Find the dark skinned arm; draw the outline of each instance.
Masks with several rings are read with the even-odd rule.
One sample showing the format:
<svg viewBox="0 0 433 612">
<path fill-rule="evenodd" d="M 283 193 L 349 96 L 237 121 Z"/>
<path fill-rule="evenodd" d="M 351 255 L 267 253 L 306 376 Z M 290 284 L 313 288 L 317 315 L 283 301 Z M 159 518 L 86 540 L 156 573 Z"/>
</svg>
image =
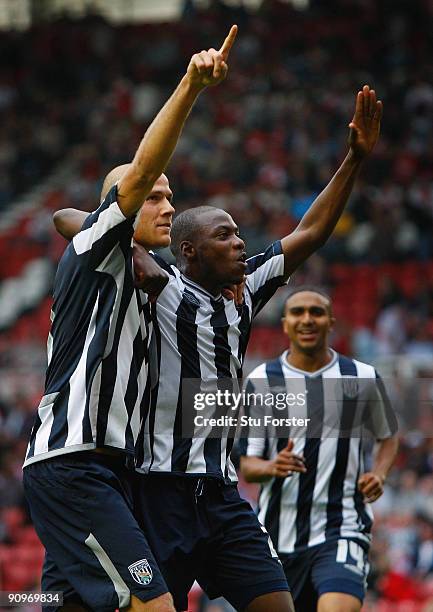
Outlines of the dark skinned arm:
<svg viewBox="0 0 433 612">
<path fill-rule="evenodd" d="M 371 153 L 378 139 L 382 114 L 382 103 L 376 100 L 375 92 L 366 85 L 357 95 L 355 112 L 352 121 L 349 125 L 349 152 L 338 170 L 329 183 L 315 200 L 295 230 L 281 240 L 285 263 L 285 276 L 287 277 L 314 252 L 324 244 L 332 233 L 344 209 L 352 190 L 363 161 Z"/>
<path fill-rule="evenodd" d="M 390 470 L 395 460 L 398 450 L 399 443 L 397 435 L 383 440 L 378 440 L 375 451 L 375 457 L 372 470 L 361 475 L 358 481 L 358 488 L 363 495 L 366 501 L 371 503 L 375 501 L 383 494 L 385 481 Z"/>
<path fill-rule="evenodd" d="M 286 478 L 293 472 L 306 472 L 305 462 L 303 456 L 293 453 L 294 444 L 292 440 L 288 440 L 287 446 L 278 453 L 274 458 L 269 460 L 254 456 L 242 456 L 240 464 L 241 471 L 246 481 L 259 483 L 267 481 L 273 478 Z"/>
</svg>

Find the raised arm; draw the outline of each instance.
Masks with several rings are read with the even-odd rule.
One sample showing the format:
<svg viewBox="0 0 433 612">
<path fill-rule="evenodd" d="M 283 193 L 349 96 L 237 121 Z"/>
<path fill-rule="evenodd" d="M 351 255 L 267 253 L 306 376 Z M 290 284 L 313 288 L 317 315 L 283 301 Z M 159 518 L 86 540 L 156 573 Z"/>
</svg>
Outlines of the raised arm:
<svg viewBox="0 0 433 612">
<path fill-rule="evenodd" d="M 229 53 L 237 34 L 237 26 L 233 25 L 230 31 L 219 51 L 212 49 L 193 55 L 190 62 L 186 73 L 173 94 L 158 114 L 146 132 L 130 166 L 119 182 L 118 189 L 118 204 L 125 216 L 130 216 L 136 213 L 141 206 L 145 197 L 152 187 L 157 178 L 162 174 L 169 161 L 181 133 L 184 124 L 197 97 L 204 88 L 219 84 L 226 76 L 228 70 L 227 61 Z"/>
<path fill-rule="evenodd" d="M 289 235 L 282 239 L 282 247 L 285 260 L 285 272 L 286 278 L 313 253 L 325 243 L 333 231 L 343 211 L 351 192 L 357 175 L 363 161 L 373 149 L 379 136 L 382 113 L 382 102 L 376 100 L 376 93 L 366 85 L 357 95 L 354 117 L 349 125 L 349 151 L 341 166 L 329 183 L 315 200 L 295 230 Z"/>
<path fill-rule="evenodd" d="M 227 60 L 237 34 L 237 26 L 233 25 L 221 47 L 218 51 L 212 48 L 192 56 L 185 75 L 172 95 L 147 130 L 129 167 L 118 182 L 117 203 L 125 216 L 130 217 L 138 211 L 155 182 L 163 172 L 170 159 L 183 128 L 186 119 L 197 97 L 207 87 L 217 85 L 226 78 L 228 70 Z M 53 219 L 56 228 L 66 239 L 71 240 L 80 230 L 88 214 L 74 209 L 66 209 L 55 212 Z"/>
</svg>

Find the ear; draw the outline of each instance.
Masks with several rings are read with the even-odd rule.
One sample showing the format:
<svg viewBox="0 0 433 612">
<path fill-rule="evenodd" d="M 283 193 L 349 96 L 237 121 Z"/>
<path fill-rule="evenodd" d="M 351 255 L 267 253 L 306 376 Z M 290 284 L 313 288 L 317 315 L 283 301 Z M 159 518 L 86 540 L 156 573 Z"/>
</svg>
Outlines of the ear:
<svg viewBox="0 0 433 612">
<path fill-rule="evenodd" d="M 196 250 L 192 243 L 189 241 L 185 240 L 180 243 L 180 252 L 183 258 L 188 262 L 194 261 L 196 257 Z"/>
<path fill-rule="evenodd" d="M 329 331 L 332 331 L 334 327 L 336 320 L 336 318 L 332 316 L 330 318 L 330 322 Z"/>
<path fill-rule="evenodd" d="M 283 332 L 287 335 L 288 335 L 287 326 L 287 322 L 285 318 L 286 317 L 282 317 L 282 320 L 281 318 Z"/>
</svg>

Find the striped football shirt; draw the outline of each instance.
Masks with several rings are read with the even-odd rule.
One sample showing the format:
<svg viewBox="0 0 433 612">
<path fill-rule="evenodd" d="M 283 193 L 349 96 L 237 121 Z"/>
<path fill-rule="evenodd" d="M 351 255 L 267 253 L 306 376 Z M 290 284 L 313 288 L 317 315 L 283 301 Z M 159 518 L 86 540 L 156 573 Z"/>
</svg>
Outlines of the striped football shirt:
<svg viewBox="0 0 433 612">
<path fill-rule="evenodd" d="M 294 443 L 293 453 L 304 455 L 307 471 L 302 473 L 293 472 L 288 478 L 273 478 L 262 485 L 259 500 L 259 519 L 266 528 L 278 553 L 291 553 L 304 550 L 328 540 L 355 537 L 369 543 L 373 516 L 370 504 L 365 503 L 357 487 L 358 478 L 364 472 L 364 450 L 361 423 L 378 439 L 390 438 L 396 432 L 396 422 L 382 381 L 372 366 L 336 353 L 332 350 L 332 360 L 323 368 L 313 373 L 302 371 L 287 364 L 287 351 L 277 359 L 260 365 L 245 379 L 245 393 L 248 400 L 245 410 L 254 422 L 265 410 L 264 406 L 249 399 L 262 390 L 262 380 L 266 389 L 306 399 L 294 408 L 289 408 L 287 413 L 305 417 L 305 424 L 288 426 L 281 437 L 282 432 L 260 435 L 252 428 L 241 441 L 241 454 L 272 460 L 287 444 L 289 437 Z"/>
<path fill-rule="evenodd" d="M 132 455 L 140 428 L 143 412 L 149 404 L 149 383 L 148 376 L 150 325 L 149 307 L 146 295 L 134 288 L 132 255 L 133 217 L 125 218 L 117 203 L 117 186 L 114 186 L 96 211 L 89 215 L 80 231 L 66 249 L 59 264 L 54 285 L 54 298 L 51 316 L 51 328 L 48 340 L 48 362 L 44 394 L 39 404 L 28 447 L 24 466 L 56 455 L 102 447 L 116 449 Z"/>
<path fill-rule="evenodd" d="M 144 473 L 152 472 L 211 476 L 236 482 L 236 473 L 230 458 L 233 441 L 230 428 L 223 429 L 219 438 L 207 438 L 196 435 L 186 436 L 182 434 L 183 410 L 192 410 L 191 406 L 183 406 L 183 386 L 189 380 L 194 379 L 209 383 L 217 380 L 236 381 L 242 376 L 242 365 L 249 337 L 252 319 L 274 294 L 278 287 L 286 283 L 284 275 L 284 258 L 280 241 L 276 241 L 264 252 L 247 260 L 246 281 L 243 304 L 238 306 L 221 295 L 214 296 L 182 274 L 175 266 L 170 266 L 157 257 L 157 261 L 169 272 L 169 282 L 158 298 L 153 313 L 153 320 L 159 367 L 159 382 L 152 396 L 150 409 L 143 427 L 138 460 L 139 469 Z"/>
</svg>

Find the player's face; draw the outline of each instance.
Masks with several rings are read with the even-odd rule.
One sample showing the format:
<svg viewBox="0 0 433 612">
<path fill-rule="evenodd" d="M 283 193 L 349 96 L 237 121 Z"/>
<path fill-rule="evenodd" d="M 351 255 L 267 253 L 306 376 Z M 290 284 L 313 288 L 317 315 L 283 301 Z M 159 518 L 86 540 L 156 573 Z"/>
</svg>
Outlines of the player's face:
<svg viewBox="0 0 433 612">
<path fill-rule="evenodd" d="M 323 296 L 317 293 L 308 291 L 302 291 L 290 297 L 286 303 L 285 314 L 283 321 L 283 327 L 284 331 L 289 338 L 292 346 L 304 353 L 313 354 L 328 345 L 328 337 L 334 323 L 328 300 Z"/>
<path fill-rule="evenodd" d="M 170 235 L 174 208 L 171 203 L 173 195 L 169 185 L 168 178 L 162 174 L 154 184 L 152 189 L 146 198 L 140 210 L 136 224 L 134 234 L 134 239 L 140 244 L 146 248 L 166 247 L 170 245 Z"/>
<path fill-rule="evenodd" d="M 210 211 L 203 214 L 202 222 L 200 233 L 195 242 L 198 263 L 202 274 L 213 281 L 216 286 L 223 286 L 227 284 L 238 284 L 243 280 L 247 267 L 246 262 L 245 243 L 239 236 L 239 230 L 229 213 L 222 211 Z"/>
</svg>

